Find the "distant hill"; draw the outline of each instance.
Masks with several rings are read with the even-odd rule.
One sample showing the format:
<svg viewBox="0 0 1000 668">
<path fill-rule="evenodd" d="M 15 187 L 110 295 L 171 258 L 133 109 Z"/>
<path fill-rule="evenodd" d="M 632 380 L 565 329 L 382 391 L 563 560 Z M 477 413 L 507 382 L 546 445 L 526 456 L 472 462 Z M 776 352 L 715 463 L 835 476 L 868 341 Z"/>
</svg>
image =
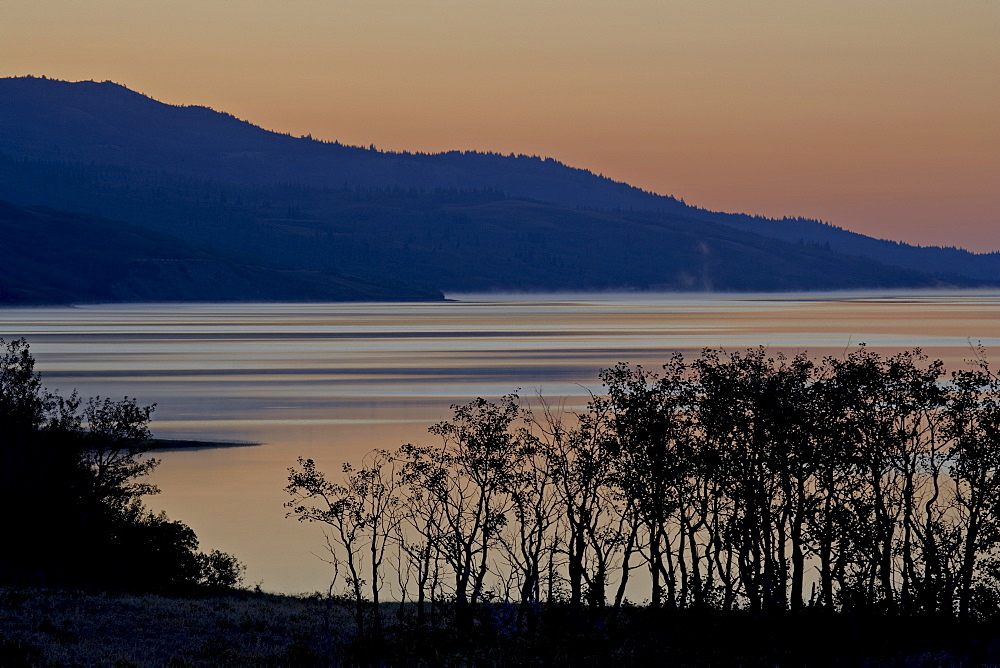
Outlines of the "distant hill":
<svg viewBox="0 0 1000 668">
<path fill-rule="evenodd" d="M 844 254 L 857 255 L 876 259 L 886 264 L 940 275 L 960 274 L 973 278 L 994 282 L 1000 279 L 1000 252 L 984 253 L 973 253 L 963 249 L 952 247 L 916 246 L 904 243 L 870 237 L 829 224 L 809 219 L 793 218 L 778 220 L 739 215 L 724 215 L 720 220 L 725 224 L 739 229 L 795 243 L 801 242 L 822 245 Z"/>
<path fill-rule="evenodd" d="M 469 152 L 434 154 L 391 153 L 277 134 L 208 108 L 168 106 L 116 84 L 19 78 L 0 80 L 0 197 L 22 205 L 40 204 L 128 222 L 184 241 L 215 257 L 287 271 L 323 272 L 415 286 L 415 290 L 593 289 L 774 290 L 1000 285 L 1000 253 L 978 255 L 954 249 L 922 248 L 872 239 L 812 220 L 778 220 L 710 212 L 548 159 Z"/>
<path fill-rule="evenodd" d="M 121 165 L 231 182 L 264 184 L 295 183 L 317 187 L 373 187 L 498 189 L 506 193 L 565 205 L 617 209 L 682 210 L 683 203 L 546 159 L 472 152 L 453 152 L 437 154 L 395 153 L 294 137 L 265 130 L 230 115 L 199 106 L 172 106 L 152 99 L 112 82 L 69 82 L 29 77 L 0 79 L 0 151 L 16 157 Z"/>
<path fill-rule="evenodd" d="M 511 197 L 493 191 L 331 190 L 294 185 L 266 186 L 225 184 L 115 168 L 0 159 L 0 198 L 16 192 L 34 202 L 44 198 L 60 206 L 78 206 L 89 214 L 128 220 L 177 242 L 181 239 L 213 257 L 250 265 L 357 276 L 373 281 L 392 281 L 426 291 L 655 289 L 674 290 L 766 291 L 976 285 L 982 282 L 954 275 L 950 279 L 884 265 L 866 258 L 839 254 L 819 245 L 788 243 L 720 225 L 657 213 L 581 210 Z"/>
<path fill-rule="evenodd" d="M 179 239 L 133 225 L 42 207 L 21 208 L 0 200 L 0 257 L 0 305 L 20 305 L 80 302 L 302 300 L 331 301 L 441 299 L 440 293 L 393 287 L 321 272 L 285 271 L 265 266 L 254 266 L 197 249 Z"/>
</svg>

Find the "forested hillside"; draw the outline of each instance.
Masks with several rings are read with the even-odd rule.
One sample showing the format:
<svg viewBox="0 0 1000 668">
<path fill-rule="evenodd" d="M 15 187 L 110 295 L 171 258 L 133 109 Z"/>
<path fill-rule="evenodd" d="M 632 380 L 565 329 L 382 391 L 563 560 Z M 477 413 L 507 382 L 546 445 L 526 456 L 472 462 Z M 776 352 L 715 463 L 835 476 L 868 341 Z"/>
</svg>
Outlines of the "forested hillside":
<svg viewBox="0 0 1000 668">
<path fill-rule="evenodd" d="M 352 278 L 321 270 L 303 271 L 241 260 L 237 256 L 198 248 L 174 236 L 117 221 L 41 207 L 21 208 L 0 200 L 0 235 L 7 241 L 0 246 L 0 305 L 84 302 L 139 301 L 239 301 L 300 300 L 329 301 L 441 299 L 437 291 L 420 291 L 374 281 Z"/>
<path fill-rule="evenodd" d="M 670 225 L 684 222 L 687 235 L 716 234 L 714 227 L 724 226 L 795 244 L 811 245 L 938 277 L 954 285 L 956 275 L 992 284 L 1000 279 L 1000 253 L 974 254 L 957 249 L 925 248 L 869 238 L 819 221 L 798 218 L 777 220 L 707 211 L 668 196 L 657 195 L 548 158 L 464 151 L 430 154 L 382 151 L 268 131 L 226 114 L 203 107 L 167 105 L 111 82 L 66 82 L 40 78 L 0 78 L 0 159 L 32 161 L 39 171 L 34 188 L 7 180 L 0 197 L 22 205 L 40 204 L 119 218 L 138 224 L 162 215 L 148 209 L 171 204 L 172 195 L 189 200 L 193 195 L 180 190 L 213 188 L 223 198 L 226 186 L 265 187 L 294 184 L 308 189 L 380 192 L 454 190 L 491 192 L 568 208 L 559 215 L 564 219 L 583 208 L 611 214 L 644 212 L 644 220 Z M 751 257 L 738 269 L 751 283 L 732 287 L 723 275 L 705 280 L 676 279 L 679 272 L 691 277 L 705 273 L 703 264 L 675 265 L 681 256 L 665 257 L 665 276 L 621 276 L 621 285 L 664 285 L 694 289 L 779 289 L 784 285 L 808 289 L 828 281 L 827 288 L 845 287 L 836 268 L 820 262 L 811 280 L 783 276 L 782 262 L 774 268 Z M 178 176 L 162 193 L 143 176 L 124 185 L 127 193 L 107 189 L 100 167 L 123 169 L 112 180 L 128 181 L 143 171 Z M 543 222 L 535 230 L 532 215 L 508 206 L 503 215 L 505 225 L 527 228 L 532 242 L 553 230 Z M 298 202 L 294 196 L 279 198 L 288 218 L 296 219 L 296 207 L 319 218 L 337 212 L 317 206 L 311 194 Z M 621 232 L 628 241 L 628 254 L 662 248 L 663 240 L 632 229 Z M 927 281 L 904 273 L 892 279 L 870 273 L 856 282 L 867 286 L 926 285 Z M 50 166 L 54 163 L 86 165 L 85 184 L 55 177 Z M 537 250 L 530 262 L 572 263 L 573 249 Z M 520 282 L 541 290 L 573 284 L 579 275 L 570 271 L 553 284 L 543 276 Z M 394 217 L 405 219 L 403 227 L 415 225 L 421 211 L 391 202 Z M 224 220 L 240 216 L 221 200 L 211 209 Z M 485 277 L 472 277 L 469 288 L 497 283 Z M 465 236 L 481 236 L 485 231 L 466 224 Z M 616 237 L 619 227 L 608 223 L 605 237 Z M 452 281 L 442 284 L 430 282 L 436 288 L 466 287 Z M 396 240 L 382 237 L 388 256 Z M 420 254 L 403 258 L 405 262 L 424 262 Z M 771 245 L 775 253 L 788 254 L 786 247 Z M 774 271 L 776 278 L 759 277 L 760 272 Z M 447 256 L 433 256 L 432 262 L 448 262 Z M 89 196 L 84 198 L 74 185 L 85 187 Z M 107 201 L 94 204 L 99 192 Z"/>
<path fill-rule="evenodd" d="M 410 295 L 439 291 L 656 289 L 669 290 L 773 291 L 896 287 L 975 286 L 990 282 L 956 275 L 936 275 L 888 266 L 864 258 L 840 254 L 820 245 L 781 241 L 676 214 L 571 208 L 509 196 L 496 190 L 333 188 L 316 188 L 295 184 L 262 185 L 201 180 L 153 171 L 0 157 L 0 197 L 18 201 L 47 201 L 53 206 L 126 221 L 191 245 L 217 259 L 296 272 L 325 272 L 359 277 L 371 282 L 413 286 Z M 318 290 L 302 293 L 312 299 Z"/>
<path fill-rule="evenodd" d="M 27 77 L 0 81 L 0 198 L 16 205 L 4 209 L 2 223 L 12 242 L 5 249 L 0 281 L 6 303 L 69 301 L 438 299 L 442 291 L 630 290 L 763 291 L 997 286 L 1000 282 L 1000 254 L 976 255 L 954 249 L 920 248 L 874 240 L 812 220 L 774 220 L 710 212 L 544 158 L 469 152 L 434 154 L 389 153 L 273 133 L 209 108 L 169 106 L 111 82 L 65 82 Z M 31 208 L 41 205 L 72 214 Z"/>
</svg>

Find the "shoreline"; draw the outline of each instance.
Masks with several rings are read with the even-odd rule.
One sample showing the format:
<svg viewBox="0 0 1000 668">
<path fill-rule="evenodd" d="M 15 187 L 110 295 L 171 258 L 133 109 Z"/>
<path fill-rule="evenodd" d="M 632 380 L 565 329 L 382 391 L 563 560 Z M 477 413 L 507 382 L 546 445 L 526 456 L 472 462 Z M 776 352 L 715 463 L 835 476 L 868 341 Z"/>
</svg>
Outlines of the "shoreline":
<svg viewBox="0 0 1000 668">
<path fill-rule="evenodd" d="M 146 447 L 150 451 L 202 450 L 209 449 L 251 447 L 260 446 L 264 444 L 260 442 L 248 441 L 217 441 L 190 439 L 179 439 L 153 438 L 148 442 Z"/>
</svg>

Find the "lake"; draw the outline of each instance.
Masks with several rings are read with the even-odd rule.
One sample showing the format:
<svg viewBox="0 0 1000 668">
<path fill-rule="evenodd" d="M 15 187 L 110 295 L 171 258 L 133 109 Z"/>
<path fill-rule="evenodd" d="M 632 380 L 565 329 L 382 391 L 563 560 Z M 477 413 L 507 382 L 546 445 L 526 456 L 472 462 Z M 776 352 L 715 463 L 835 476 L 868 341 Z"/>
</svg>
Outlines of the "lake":
<svg viewBox="0 0 1000 668">
<path fill-rule="evenodd" d="M 157 406 L 151 426 L 156 437 L 261 442 L 254 447 L 164 452 L 153 481 L 164 490 L 149 505 L 191 525 L 206 548 L 233 552 L 248 565 L 247 581 L 269 591 L 296 592 L 324 590 L 329 576 L 320 528 L 285 519 L 285 476 L 298 456 L 311 457 L 329 474 L 375 447 L 392 448 L 404 442 L 434 443 L 426 427 L 450 416 L 449 405 L 481 396 L 495 397 L 517 390 L 530 401 L 539 390 L 551 404 L 584 407 L 588 391 L 600 391 L 597 372 L 622 360 L 655 369 L 675 350 L 695 357 L 703 347 L 744 348 L 763 345 L 771 350 L 840 356 L 862 341 L 881 354 L 918 346 L 953 369 L 973 354 L 969 342 L 981 342 L 1000 365 L 1000 291 L 769 295 L 450 295 L 455 301 L 437 303 L 293 304 L 122 304 L 67 307 L 0 309 L 0 338 L 27 337 L 46 386 L 65 394 L 75 388 L 84 396 L 134 397 Z"/>
</svg>

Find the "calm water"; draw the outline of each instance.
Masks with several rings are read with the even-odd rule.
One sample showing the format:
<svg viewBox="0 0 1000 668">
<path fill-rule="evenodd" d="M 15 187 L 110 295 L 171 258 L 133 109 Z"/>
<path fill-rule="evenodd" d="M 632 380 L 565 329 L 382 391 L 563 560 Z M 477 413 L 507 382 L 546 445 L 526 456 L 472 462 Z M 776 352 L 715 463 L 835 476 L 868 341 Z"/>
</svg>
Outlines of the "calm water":
<svg viewBox="0 0 1000 668">
<path fill-rule="evenodd" d="M 117 305 L 0 310 L 0 338 L 28 337 L 47 388 L 158 403 L 152 428 L 159 437 L 260 441 L 259 447 L 164 453 L 154 481 L 164 489 L 149 505 L 193 526 L 207 548 L 231 550 L 249 565 L 248 581 L 275 591 L 312 591 L 326 587 L 327 567 L 314 555 L 323 552 L 320 528 L 284 519 L 285 475 L 297 456 L 312 457 L 330 473 L 374 447 L 392 448 L 406 441 L 432 443 L 425 427 L 449 416 L 449 405 L 479 396 L 495 397 L 519 389 L 526 398 L 541 390 L 550 402 L 582 407 L 587 389 L 600 390 L 596 372 L 621 360 L 655 367 L 676 349 L 695 356 L 705 346 L 735 349 L 764 345 L 774 350 L 840 355 L 861 341 L 883 354 L 918 345 L 954 368 L 970 355 L 969 341 L 981 341 L 1000 365 L 1000 292 L 914 293 L 886 295 L 692 296 L 505 297 L 457 296 L 460 301 L 428 304 L 277 304 Z"/>
</svg>

